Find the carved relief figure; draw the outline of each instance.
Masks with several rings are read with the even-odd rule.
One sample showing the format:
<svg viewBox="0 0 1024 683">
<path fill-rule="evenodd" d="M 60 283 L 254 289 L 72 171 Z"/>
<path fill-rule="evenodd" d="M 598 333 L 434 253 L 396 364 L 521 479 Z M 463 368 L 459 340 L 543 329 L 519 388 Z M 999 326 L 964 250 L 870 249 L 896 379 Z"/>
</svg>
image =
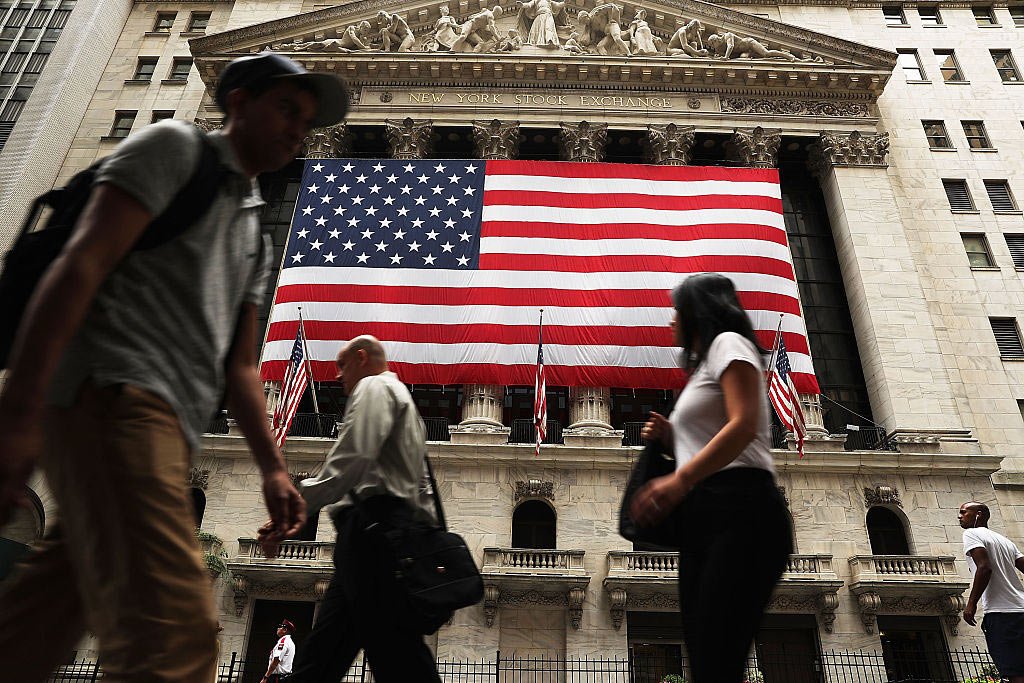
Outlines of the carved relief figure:
<svg viewBox="0 0 1024 683">
<path fill-rule="evenodd" d="M 342 53 L 373 49 L 363 41 L 370 29 L 370 23 L 362 20 L 358 25 L 353 25 L 346 28 L 340 38 L 334 38 L 317 41 L 305 41 L 298 39 L 292 43 L 285 43 L 278 46 L 277 50 L 295 52 L 329 52 Z"/>
<path fill-rule="evenodd" d="M 579 41 L 580 35 L 578 31 L 573 31 L 563 46 L 562 46 L 565 51 L 571 54 L 583 54 L 586 52 L 581 46 L 578 41 Z"/>
<path fill-rule="evenodd" d="M 565 2 L 559 2 L 555 0 L 529 0 L 525 2 L 517 2 L 516 6 L 520 7 L 518 22 L 518 31 L 526 35 L 525 44 L 551 48 L 557 48 L 561 45 L 557 35 L 556 16 L 562 25 L 567 25 L 564 10 Z"/>
<path fill-rule="evenodd" d="M 612 3 L 596 6 L 590 13 L 584 10 L 579 12 L 578 17 L 581 37 L 580 44 L 585 47 L 592 47 L 598 54 L 631 56 L 630 47 L 623 41 L 621 33 L 621 7 Z"/>
<path fill-rule="evenodd" d="M 501 40 L 501 42 L 498 47 L 498 51 L 504 51 L 508 52 L 520 50 L 523 45 L 523 41 L 519 33 L 520 32 L 513 28 L 512 29 L 508 29 L 507 36 Z"/>
<path fill-rule="evenodd" d="M 696 58 L 707 57 L 710 52 L 704 47 L 702 34 L 705 26 L 699 21 L 694 19 L 678 29 L 670 40 L 667 49 L 668 55 L 684 55 Z"/>
<path fill-rule="evenodd" d="M 448 5 L 442 5 L 440 8 L 441 15 L 434 25 L 434 32 L 433 39 L 437 45 L 437 50 L 442 51 L 449 51 L 459 36 L 459 27 L 458 23 L 449 13 L 450 11 Z"/>
<path fill-rule="evenodd" d="M 638 55 L 645 56 L 657 54 L 659 51 L 649 25 L 646 21 L 647 11 L 641 8 L 636 11 L 634 18 L 629 27 L 630 42 L 633 55 Z"/>
<path fill-rule="evenodd" d="M 500 5 L 495 5 L 491 10 L 485 9 L 472 15 L 461 27 L 459 36 L 453 44 L 451 50 L 455 52 L 486 52 L 498 44 L 498 34 L 495 24 L 495 19 L 501 18 L 503 11 Z"/>
<path fill-rule="evenodd" d="M 710 35 L 706 43 L 713 56 L 724 59 L 739 58 L 782 59 L 792 61 L 798 61 L 797 57 L 790 52 L 783 50 L 769 49 L 754 38 L 742 37 L 730 32 L 723 32 Z"/>
<path fill-rule="evenodd" d="M 382 9 L 377 15 L 377 20 L 380 27 L 380 37 L 383 43 L 383 50 L 389 52 L 406 52 L 410 51 L 415 40 L 414 34 L 407 24 L 406 20 L 397 14 L 390 14 Z"/>
</svg>

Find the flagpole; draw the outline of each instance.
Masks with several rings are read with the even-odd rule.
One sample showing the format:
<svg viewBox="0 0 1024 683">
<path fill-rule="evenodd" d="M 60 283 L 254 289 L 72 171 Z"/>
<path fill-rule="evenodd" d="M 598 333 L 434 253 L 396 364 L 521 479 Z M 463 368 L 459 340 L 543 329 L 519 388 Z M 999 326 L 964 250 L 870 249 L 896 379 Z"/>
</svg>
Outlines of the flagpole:
<svg viewBox="0 0 1024 683">
<path fill-rule="evenodd" d="M 304 327 L 304 322 L 301 311 L 302 307 L 298 306 L 299 323 L 303 347 L 303 353 L 305 360 L 304 364 L 309 377 L 309 381 L 315 413 L 319 414 L 318 400 L 316 394 L 315 383 L 311 367 L 306 335 Z"/>
<path fill-rule="evenodd" d="M 537 408 L 540 404 L 541 397 L 537 395 L 541 390 L 539 373 L 535 382 L 535 404 L 534 415 L 536 447 L 535 448 L 535 457 L 539 457 L 541 442 L 542 442 L 540 428 L 537 422 L 538 421 Z M 538 359 L 539 361 L 542 348 L 543 315 L 544 309 L 541 307 L 539 315 L 538 342 Z M 546 379 L 544 390 L 546 393 Z M 544 427 L 546 431 L 546 425 Z"/>
<path fill-rule="evenodd" d="M 779 345 L 779 341 L 781 337 L 781 329 L 783 321 L 783 314 L 779 313 L 779 322 L 770 357 L 768 366 L 769 370 L 768 377 L 770 382 L 771 376 L 775 369 L 775 359 L 778 352 Z"/>
</svg>

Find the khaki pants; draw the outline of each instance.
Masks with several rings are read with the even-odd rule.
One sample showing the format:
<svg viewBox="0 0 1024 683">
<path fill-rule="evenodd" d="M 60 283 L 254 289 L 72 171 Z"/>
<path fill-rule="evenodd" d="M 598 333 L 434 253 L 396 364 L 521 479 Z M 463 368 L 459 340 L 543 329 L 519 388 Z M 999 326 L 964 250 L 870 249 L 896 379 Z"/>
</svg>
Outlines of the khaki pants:
<svg viewBox="0 0 1024 683">
<path fill-rule="evenodd" d="M 214 680 L 216 671 L 216 629 L 210 577 L 202 561 L 194 532 L 193 506 L 185 484 L 191 456 L 171 407 L 148 392 L 125 384 L 98 389 L 87 382 L 72 408 L 52 410 L 47 427 L 48 447 L 42 465 L 58 505 L 60 520 L 0 594 L 0 652 L 8 652 L 7 677 L 27 683 L 45 680 L 56 667 L 64 663 L 87 629 L 98 638 L 105 681 L 188 682 Z"/>
</svg>

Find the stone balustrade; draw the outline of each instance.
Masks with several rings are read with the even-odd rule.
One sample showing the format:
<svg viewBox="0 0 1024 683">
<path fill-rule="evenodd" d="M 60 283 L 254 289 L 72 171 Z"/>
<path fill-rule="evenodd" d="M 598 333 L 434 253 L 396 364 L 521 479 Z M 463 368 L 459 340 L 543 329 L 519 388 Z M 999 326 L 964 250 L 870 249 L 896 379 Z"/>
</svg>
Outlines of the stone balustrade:
<svg viewBox="0 0 1024 683">
<path fill-rule="evenodd" d="M 485 548 L 483 565 L 484 571 L 521 570 L 548 572 L 582 572 L 584 568 L 583 560 L 585 552 L 581 550 L 568 550 Z"/>
<path fill-rule="evenodd" d="M 955 564 L 955 558 L 951 556 L 874 555 L 849 557 L 853 582 L 864 581 L 897 581 L 901 580 L 920 581 L 942 581 L 947 580 L 958 581 L 959 577 Z"/>
<path fill-rule="evenodd" d="M 256 539 L 248 538 L 238 538 L 239 550 L 236 561 L 252 563 L 269 563 L 314 564 L 331 563 L 335 544 L 331 542 L 287 541 L 281 544 L 277 557 L 272 559 L 267 559 L 264 554 L 262 548 Z"/>
</svg>

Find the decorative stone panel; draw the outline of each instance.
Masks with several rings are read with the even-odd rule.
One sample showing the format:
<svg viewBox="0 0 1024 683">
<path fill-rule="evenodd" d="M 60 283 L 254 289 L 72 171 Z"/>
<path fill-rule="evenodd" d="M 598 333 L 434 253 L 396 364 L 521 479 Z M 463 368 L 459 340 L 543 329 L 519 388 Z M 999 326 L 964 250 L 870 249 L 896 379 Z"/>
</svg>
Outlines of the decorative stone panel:
<svg viewBox="0 0 1024 683">
<path fill-rule="evenodd" d="M 517 504 L 523 500 L 539 498 L 554 501 L 553 482 L 548 482 L 532 479 L 527 481 L 516 481 L 515 501 Z"/>
<path fill-rule="evenodd" d="M 890 504 L 902 507 L 902 501 L 898 489 L 893 487 L 879 485 L 873 488 L 863 487 L 865 506 L 870 507 L 877 505 L 883 505 Z"/>
<path fill-rule="evenodd" d="M 837 133 L 821 132 L 819 141 L 809 149 L 812 170 L 820 174 L 832 168 L 855 166 L 884 168 L 888 166 L 887 157 L 889 150 L 889 133 L 863 135 L 858 130 L 851 133 Z"/>
</svg>

